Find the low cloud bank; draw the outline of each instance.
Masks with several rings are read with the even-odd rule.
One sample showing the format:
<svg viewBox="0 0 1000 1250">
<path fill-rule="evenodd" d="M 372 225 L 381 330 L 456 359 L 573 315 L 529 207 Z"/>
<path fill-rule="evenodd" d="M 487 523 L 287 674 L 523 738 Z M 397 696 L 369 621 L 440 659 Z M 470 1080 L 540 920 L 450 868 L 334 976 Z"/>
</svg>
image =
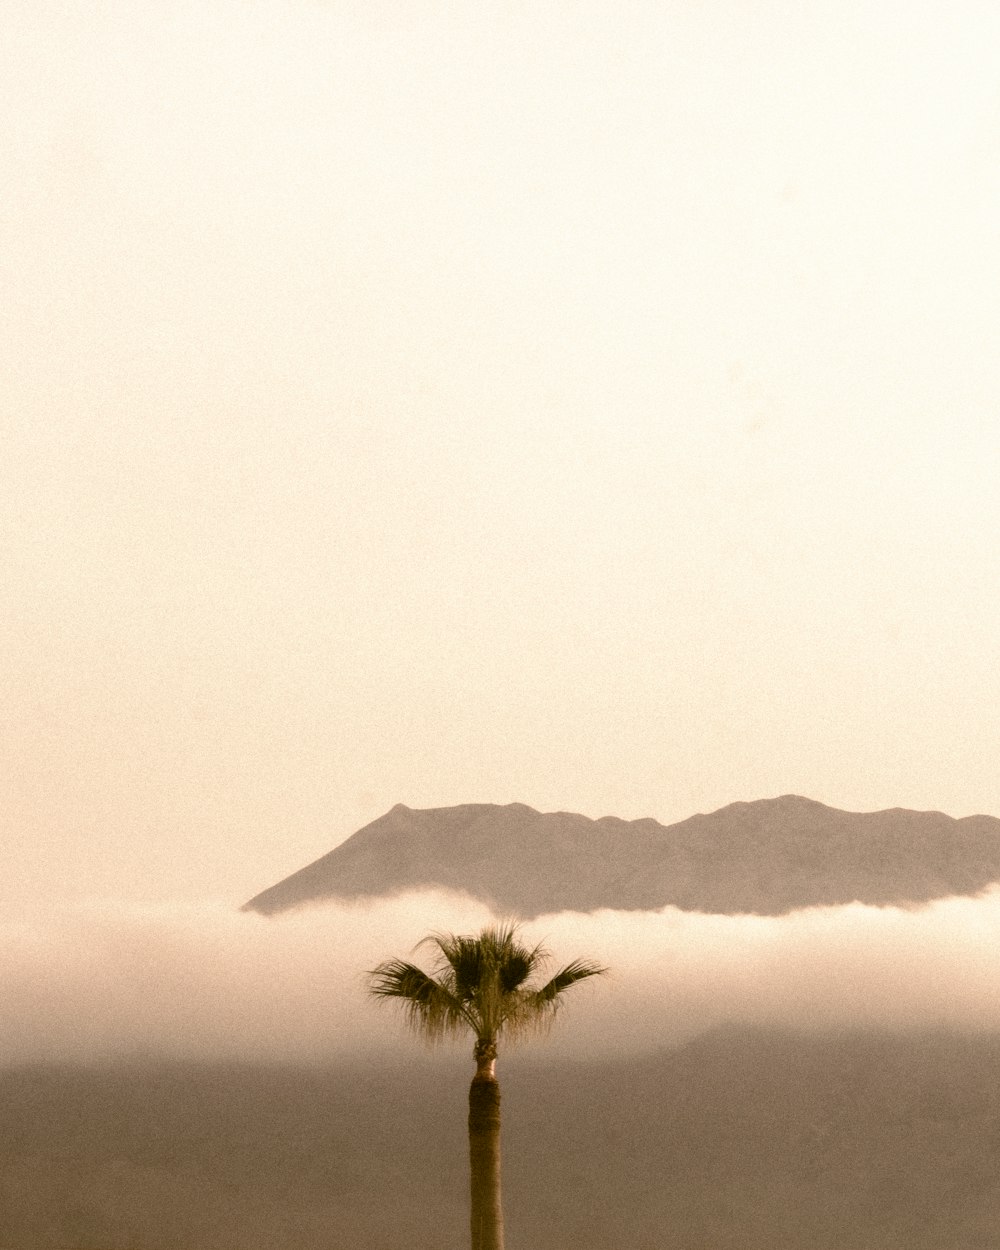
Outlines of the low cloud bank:
<svg viewBox="0 0 1000 1250">
<path fill-rule="evenodd" d="M 428 930 L 474 931 L 492 918 L 483 906 L 461 896 L 421 892 L 371 904 L 320 907 L 269 919 L 214 903 L 145 908 L 98 904 L 6 919 L 0 925 L 0 1064 L 149 1056 L 298 1062 L 399 1052 L 404 1032 L 397 1012 L 366 997 L 364 972 L 386 957 L 407 955 Z M 723 1022 L 805 1029 L 946 1027 L 1000 1032 L 1000 891 L 975 899 L 948 899 L 914 911 L 856 905 L 803 911 L 782 917 L 720 916 L 681 912 L 560 914 L 525 925 L 526 936 L 551 948 L 555 965 L 582 955 L 610 966 L 610 977 L 574 989 L 547 1045 L 551 1053 L 579 1057 L 636 1053 L 682 1041 Z"/>
</svg>

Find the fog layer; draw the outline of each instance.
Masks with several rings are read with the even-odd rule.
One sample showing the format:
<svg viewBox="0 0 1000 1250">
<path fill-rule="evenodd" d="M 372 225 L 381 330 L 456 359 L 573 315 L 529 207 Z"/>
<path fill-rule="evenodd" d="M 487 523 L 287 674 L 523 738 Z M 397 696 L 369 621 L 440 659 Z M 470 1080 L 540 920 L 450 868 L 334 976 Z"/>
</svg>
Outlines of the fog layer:
<svg viewBox="0 0 1000 1250">
<path fill-rule="evenodd" d="M 216 902 L 142 908 L 102 903 L 6 918 L 0 928 L 0 1064 L 135 1056 L 302 1061 L 384 1053 L 406 1044 L 397 1011 L 366 998 L 364 972 L 386 957 L 411 954 L 418 963 L 429 954 L 412 948 L 430 930 L 473 931 L 491 919 L 484 906 L 455 894 L 417 893 L 365 906 L 331 905 L 268 919 Z M 682 1041 L 724 1022 L 801 1028 L 942 1026 L 1000 1031 L 1000 891 L 976 899 L 954 898 L 914 910 L 853 906 L 807 910 L 782 917 L 726 916 L 679 912 L 560 914 L 524 926 L 529 939 L 545 941 L 559 964 L 581 955 L 609 965 L 609 977 L 574 989 L 548 1044 L 555 1054 L 574 1056 L 639 1053 Z"/>
</svg>

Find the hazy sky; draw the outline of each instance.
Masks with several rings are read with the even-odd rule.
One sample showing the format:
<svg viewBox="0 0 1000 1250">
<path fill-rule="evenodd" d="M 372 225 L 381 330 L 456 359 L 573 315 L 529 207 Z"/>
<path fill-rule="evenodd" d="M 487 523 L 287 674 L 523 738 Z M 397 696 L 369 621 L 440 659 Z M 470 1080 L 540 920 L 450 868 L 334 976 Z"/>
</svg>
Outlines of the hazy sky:
<svg viewBox="0 0 1000 1250">
<path fill-rule="evenodd" d="M 0 497 L 3 899 L 92 893 L 138 901 L 207 893 L 242 902 L 400 801 L 418 807 L 487 800 L 669 821 L 733 801 L 796 792 L 845 808 L 911 807 L 1000 814 L 1000 558 L 1000 12 L 994 3 L 816 0 L 485 3 L 269 0 L 4 0 L 0 61 L 0 282 L 3 290 Z"/>
</svg>

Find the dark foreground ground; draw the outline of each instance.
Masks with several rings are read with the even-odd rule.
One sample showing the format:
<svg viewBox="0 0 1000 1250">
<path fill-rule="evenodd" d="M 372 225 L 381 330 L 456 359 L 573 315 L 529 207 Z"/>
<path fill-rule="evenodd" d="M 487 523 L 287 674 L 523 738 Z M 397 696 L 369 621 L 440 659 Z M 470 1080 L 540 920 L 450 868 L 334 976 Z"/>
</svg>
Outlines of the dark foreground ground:
<svg viewBox="0 0 1000 1250">
<path fill-rule="evenodd" d="M 512 1250 L 978 1250 L 995 1243 L 1000 1211 L 1000 1039 L 934 1036 L 809 1038 L 725 1030 L 643 1061 L 554 1066 L 539 1046 L 503 1063 L 505 1179 L 508 1243 Z M 0 1073 L 0 1246 L 14 1250 L 455 1250 L 465 1247 L 465 1096 L 469 1065 L 464 1050 L 429 1059 L 415 1046 L 395 1066 L 346 1066 L 306 1069 L 178 1064 L 122 1064 L 88 1068 L 25 1068 Z"/>
</svg>

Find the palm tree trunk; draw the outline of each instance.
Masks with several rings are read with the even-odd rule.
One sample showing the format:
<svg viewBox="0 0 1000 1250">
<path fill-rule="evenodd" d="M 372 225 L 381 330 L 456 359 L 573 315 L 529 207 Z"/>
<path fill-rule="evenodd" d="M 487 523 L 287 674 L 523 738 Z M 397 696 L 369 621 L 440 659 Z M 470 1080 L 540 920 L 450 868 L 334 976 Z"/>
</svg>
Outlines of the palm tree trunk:
<svg viewBox="0 0 1000 1250">
<path fill-rule="evenodd" d="M 469 1092 L 471 1250 L 504 1250 L 504 1233 L 501 1196 L 500 1119 L 500 1090 L 495 1074 L 496 1044 L 490 1039 L 477 1041 L 474 1051 L 477 1067 Z"/>
</svg>

